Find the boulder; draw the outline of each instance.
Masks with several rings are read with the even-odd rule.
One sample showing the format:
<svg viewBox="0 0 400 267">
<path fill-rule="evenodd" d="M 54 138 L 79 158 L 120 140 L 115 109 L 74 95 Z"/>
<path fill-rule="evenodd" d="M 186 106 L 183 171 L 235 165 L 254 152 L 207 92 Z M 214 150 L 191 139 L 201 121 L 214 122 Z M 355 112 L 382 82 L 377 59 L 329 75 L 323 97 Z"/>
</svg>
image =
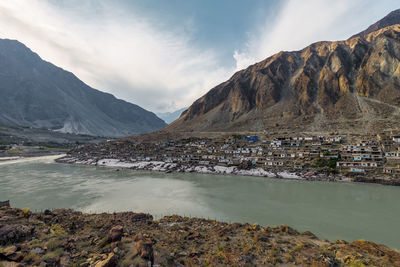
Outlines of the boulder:
<svg viewBox="0 0 400 267">
<path fill-rule="evenodd" d="M 117 257 L 114 253 L 110 253 L 107 258 L 103 260 L 96 263 L 95 266 L 96 267 L 113 267 L 117 266 L 118 262 Z"/>
<path fill-rule="evenodd" d="M 0 201 L 0 207 L 10 207 L 10 201 L 8 200 L 6 201 Z"/>
<path fill-rule="evenodd" d="M 46 215 L 51 216 L 55 214 L 51 211 L 47 209 L 44 211 L 44 215 Z"/>
<path fill-rule="evenodd" d="M 298 232 L 297 231 L 290 227 L 285 225 L 282 225 L 279 227 L 279 231 L 282 233 L 293 235 L 298 235 Z"/>
<path fill-rule="evenodd" d="M 111 242 L 116 242 L 121 240 L 123 233 L 123 226 L 119 225 L 112 227 L 108 235 L 108 240 L 111 244 Z"/>
<path fill-rule="evenodd" d="M 150 261 L 152 265 L 154 262 L 153 244 L 152 241 L 150 239 L 146 239 L 144 240 L 140 240 L 136 243 L 135 254 L 139 256 L 143 259 Z"/>
<path fill-rule="evenodd" d="M 12 243 L 20 241 L 26 238 L 32 234 L 34 228 L 33 227 L 20 224 L 12 224 L 8 225 L 4 225 L 4 226 L 0 228 L 0 245 L 4 245 L 8 243 Z"/>
<path fill-rule="evenodd" d="M 17 251 L 17 247 L 13 245 L 14 246 L 11 246 L 7 247 L 2 250 L 2 254 L 8 257 L 9 256 L 13 254 Z"/>
<path fill-rule="evenodd" d="M 12 262 L 4 261 L 0 261 L 0 266 L 9 267 L 21 267 L 24 266 L 20 263 Z"/>
</svg>

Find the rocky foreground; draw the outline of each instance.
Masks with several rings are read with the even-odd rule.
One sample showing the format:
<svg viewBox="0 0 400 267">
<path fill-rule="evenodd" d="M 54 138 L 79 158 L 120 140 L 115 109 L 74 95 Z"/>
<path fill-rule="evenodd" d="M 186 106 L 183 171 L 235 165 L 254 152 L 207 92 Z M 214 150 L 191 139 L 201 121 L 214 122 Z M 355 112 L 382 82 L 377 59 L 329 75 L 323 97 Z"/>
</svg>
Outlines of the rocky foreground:
<svg viewBox="0 0 400 267">
<path fill-rule="evenodd" d="M 128 212 L 109 214 L 88 214 L 66 209 L 33 213 L 26 209 L 4 207 L 0 209 L 0 266 L 137 266 L 287 266 L 400 266 L 400 253 L 390 249 L 383 245 L 378 245 L 371 242 L 360 240 L 350 243 L 340 240 L 333 243 L 326 240 L 320 240 L 310 232 L 300 233 L 287 226 L 273 227 L 236 223 L 230 224 L 209 220 L 173 216 L 155 220 L 148 214 Z"/>
</svg>

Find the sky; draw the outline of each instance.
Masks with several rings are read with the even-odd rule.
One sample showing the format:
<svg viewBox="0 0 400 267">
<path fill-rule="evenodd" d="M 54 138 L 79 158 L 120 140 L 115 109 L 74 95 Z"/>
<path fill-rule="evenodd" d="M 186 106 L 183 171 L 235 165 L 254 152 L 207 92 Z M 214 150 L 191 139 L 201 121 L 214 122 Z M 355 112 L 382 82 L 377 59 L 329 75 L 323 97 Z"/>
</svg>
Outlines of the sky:
<svg viewBox="0 0 400 267">
<path fill-rule="evenodd" d="M 266 58 L 282 50 L 287 51 L 299 50 L 316 41 L 343 40 L 363 30 L 400 6 L 400 2 L 395 0 L 225 0 L 36 0 L 0 1 L 0 38 L 15 39 L 23 43 L 45 60 L 73 73 L 84 82 L 96 89 L 113 94 L 117 97 L 139 105 L 153 112 L 168 112 L 188 106 L 215 86 L 227 80 L 237 71 Z"/>
</svg>

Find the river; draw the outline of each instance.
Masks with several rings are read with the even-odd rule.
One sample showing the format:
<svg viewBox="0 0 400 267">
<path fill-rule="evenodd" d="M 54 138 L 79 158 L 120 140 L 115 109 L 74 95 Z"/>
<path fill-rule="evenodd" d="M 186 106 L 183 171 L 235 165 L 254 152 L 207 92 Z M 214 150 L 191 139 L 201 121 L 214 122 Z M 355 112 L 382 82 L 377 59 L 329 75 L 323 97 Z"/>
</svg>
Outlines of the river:
<svg viewBox="0 0 400 267">
<path fill-rule="evenodd" d="M 130 211 L 151 213 L 157 218 L 161 216 L 174 214 L 210 218 L 231 222 L 246 222 L 272 226 L 286 224 L 300 231 L 310 230 L 320 238 L 326 238 L 330 240 L 344 239 L 348 241 L 363 239 L 385 244 L 390 247 L 400 249 L 400 187 L 365 184 L 314 182 L 272 179 L 255 177 L 227 176 L 196 174 L 141 172 L 100 167 L 81 166 L 55 163 L 53 157 L 44 157 L 37 159 L 25 159 L 0 163 L 0 201 L 10 199 L 13 207 L 28 207 L 32 210 L 63 208 L 72 208 L 87 212 L 97 212 Z"/>
</svg>

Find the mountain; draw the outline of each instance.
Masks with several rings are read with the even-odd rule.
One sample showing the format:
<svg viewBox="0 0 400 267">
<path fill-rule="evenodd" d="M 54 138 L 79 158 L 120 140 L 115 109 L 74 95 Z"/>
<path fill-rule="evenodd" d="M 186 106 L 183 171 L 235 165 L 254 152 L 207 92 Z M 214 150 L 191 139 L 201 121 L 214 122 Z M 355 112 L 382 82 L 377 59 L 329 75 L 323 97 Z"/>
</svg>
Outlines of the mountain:
<svg viewBox="0 0 400 267">
<path fill-rule="evenodd" d="M 73 74 L 42 60 L 40 57 L 20 42 L 14 40 L 0 39 L 0 125 L 13 125 L 37 128 L 46 128 L 61 132 L 85 134 L 99 136 L 117 137 L 155 131 L 167 125 L 154 114 L 136 105 L 117 99 L 113 95 L 95 90 L 84 83 Z"/>
<path fill-rule="evenodd" d="M 390 13 L 385 17 L 379 21 L 367 28 L 366 30 L 359 33 L 351 37 L 352 38 L 359 36 L 365 36 L 369 34 L 370 33 L 377 31 L 386 27 L 398 24 L 400 24 L 400 9 L 396 9 L 398 10 L 393 11 Z"/>
<path fill-rule="evenodd" d="M 309 131 L 318 132 L 329 131 L 374 133 L 386 129 L 400 129 L 400 25 L 387 25 L 399 21 L 399 11 L 396 11 L 374 26 L 373 32 L 361 34 L 344 41 L 315 43 L 299 51 L 279 53 L 236 73 L 227 81 L 210 90 L 207 94 L 195 101 L 178 120 L 166 127 L 167 132 L 196 132 L 281 131 Z"/>
<path fill-rule="evenodd" d="M 187 110 L 187 107 L 180 109 L 173 112 L 157 113 L 156 114 L 158 117 L 162 119 L 168 124 L 172 123 L 174 121 L 179 118 L 182 113 L 186 110 Z"/>
</svg>

